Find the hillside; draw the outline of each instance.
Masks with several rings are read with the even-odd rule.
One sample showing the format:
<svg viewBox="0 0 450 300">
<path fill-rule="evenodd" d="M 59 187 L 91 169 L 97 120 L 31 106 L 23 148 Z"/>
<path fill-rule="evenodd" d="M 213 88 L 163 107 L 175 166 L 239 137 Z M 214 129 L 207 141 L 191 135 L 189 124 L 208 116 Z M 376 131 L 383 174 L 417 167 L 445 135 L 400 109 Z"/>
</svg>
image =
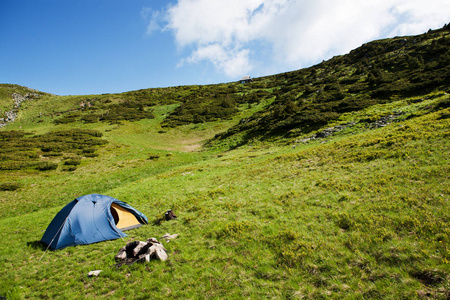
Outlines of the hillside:
<svg viewBox="0 0 450 300">
<path fill-rule="evenodd" d="M 418 36 L 402 37 L 370 42 L 344 55 L 305 69 L 259 78 L 248 84 L 230 83 L 202 86 L 183 86 L 133 91 L 117 94 L 57 96 L 10 84 L 0 84 L 0 235 L 5 244 L 0 249 L 0 267 L 5 271 L 0 284 L 0 296 L 10 299 L 75 298 L 98 298 L 263 299 L 381 299 L 448 299 L 450 295 L 449 201 L 450 113 L 450 25 Z M 91 193 L 105 194 L 127 202 L 148 216 L 149 225 L 127 232 L 128 238 L 48 252 L 38 241 L 54 215 L 76 197 Z M 166 233 L 179 233 L 178 239 L 164 244 L 169 253 L 169 261 L 114 267 L 114 256 L 127 242 L 155 237 L 159 240 Z M 173 209 L 179 219 L 172 221 L 159 221 L 166 209 Z M 87 277 L 88 271 L 103 269 L 98 277 Z"/>
<path fill-rule="evenodd" d="M 240 135 L 243 143 L 254 137 L 260 138 L 283 135 L 292 136 L 317 130 L 332 121 L 336 121 L 345 113 L 361 110 L 370 106 L 387 103 L 406 97 L 425 95 L 436 90 L 448 91 L 450 83 L 450 45 L 449 26 L 441 30 L 429 32 L 420 36 L 402 37 L 368 43 L 344 56 L 336 57 L 313 67 L 260 79 L 256 84 L 267 89 L 274 89 L 270 94 L 275 100 L 265 109 L 244 120 L 224 134 L 220 134 L 217 138 L 222 139 L 235 135 Z"/>
</svg>

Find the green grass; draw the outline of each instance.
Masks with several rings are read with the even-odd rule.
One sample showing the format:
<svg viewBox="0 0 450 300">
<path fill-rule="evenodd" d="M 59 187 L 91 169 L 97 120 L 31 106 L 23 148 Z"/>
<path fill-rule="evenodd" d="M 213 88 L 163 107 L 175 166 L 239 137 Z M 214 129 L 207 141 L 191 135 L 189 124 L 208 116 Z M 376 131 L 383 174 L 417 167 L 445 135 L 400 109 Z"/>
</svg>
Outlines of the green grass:
<svg viewBox="0 0 450 300">
<path fill-rule="evenodd" d="M 369 55 L 370 59 L 394 55 L 401 38 L 366 45 L 344 56 L 308 69 L 261 78 L 249 85 L 227 84 L 142 90 L 118 94 L 61 97 L 42 93 L 39 99 L 22 103 L 17 121 L 0 129 L 0 165 L 30 162 L 35 165 L 0 170 L 0 266 L 2 273 L 0 296 L 9 299 L 77 299 L 81 298 L 146 299 L 384 299 L 448 299 L 450 295 L 450 214 L 449 209 L 450 187 L 450 102 L 444 72 L 437 88 L 409 95 L 415 85 L 393 88 L 395 80 L 373 73 L 370 81 L 377 89 L 367 89 L 370 82 L 353 75 L 367 67 L 361 57 Z M 47 252 L 38 242 L 55 214 L 76 197 L 92 193 L 105 194 L 126 202 L 149 217 L 149 225 L 127 232 L 127 238 Z M 179 238 L 165 244 L 170 259 L 115 268 L 114 256 L 127 242 L 155 237 L 159 239 L 166 233 L 179 233 Z M 225 99 L 234 99 L 237 110 L 223 118 L 175 126 L 163 126 L 164 120 L 178 120 L 184 116 L 178 108 L 183 104 L 219 103 Z M 152 116 L 144 119 L 89 122 L 89 116 L 105 113 L 120 104 L 139 111 L 151 112 Z M 408 45 L 423 54 L 439 37 L 440 49 L 447 43 L 446 28 L 420 37 L 421 43 Z M 354 94 L 345 98 L 353 109 L 325 117 L 317 112 L 325 100 L 324 112 L 333 112 L 330 97 L 340 98 L 340 92 Z M 28 93 L 26 88 L 2 84 L 0 88 L 0 105 L 8 108 L 10 92 Z M 300 103 L 315 114 L 308 116 L 317 126 L 294 126 Z M 405 72 L 417 61 L 408 57 L 395 63 L 387 60 L 378 64 Z M 337 126 L 347 126 L 327 138 L 311 138 L 325 129 Z M 316 86 L 322 86 L 327 95 L 310 94 L 308 79 L 313 78 Z M 397 117 L 384 127 L 376 128 L 373 124 L 389 114 Z M 74 113 L 87 118 L 56 124 L 55 119 L 67 117 Z M 159 221 L 167 209 L 172 209 L 179 218 L 172 221 Z M 72 148 L 74 139 L 68 133 L 83 133 L 77 149 Z M 91 101 L 93 108 L 81 111 L 80 102 Z M 371 98 L 374 91 L 379 94 L 388 93 L 390 99 Z M 104 271 L 97 277 L 88 277 L 87 272 L 99 269 Z M 197 109 L 196 105 L 186 105 L 191 113 Z M 403 47 L 398 53 L 403 55 L 409 48 Z M 427 78 L 430 66 L 422 70 Z M 420 69 L 410 71 L 419 77 Z M 356 66 L 346 63 L 357 59 Z M 353 97 L 369 102 L 358 103 Z"/>
<path fill-rule="evenodd" d="M 100 157 L 84 163 L 71 174 L 58 170 L 48 173 L 8 173 L 22 185 L 18 191 L 0 191 L 1 205 L 0 231 L 3 244 L 0 257 L 4 274 L 0 294 L 12 298 L 198 298 L 337 298 L 416 298 L 425 293 L 444 300 L 450 291 L 448 285 L 450 252 L 448 245 L 450 234 L 448 204 L 449 194 L 449 119 L 438 119 L 443 110 L 374 130 L 361 130 L 353 134 L 330 137 L 324 145 L 318 141 L 296 146 L 262 143 L 225 152 L 191 152 L 164 150 L 173 147 L 172 140 L 155 142 L 153 137 L 159 136 L 153 120 L 129 123 L 105 133 L 110 143 L 102 148 Z M 94 192 L 106 194 L 130 203 L 149 217 L 150 225 L 128 232 L 128 238 L 46 252 L 36 244 L 49 222 L 61 207 L 77 196 Z M 160 238 L 166 232 L 180 234 L 179 238 L 165 245 L 169 252 L 169 261 L 114 268 L 114 255 L 126 242 L 154 237 Z M 152 224 L 168 209 L 173 209 L 179 218 L 174 221 Z M 197 131 L 186 129 L 179 139 L 194 138 Z M 104 270 L 99 277 L 88 278 L 86 273 L 96 269 Z M 149 153 L 157 153 L 160 158 L 148 160 Z"/>
</svg>

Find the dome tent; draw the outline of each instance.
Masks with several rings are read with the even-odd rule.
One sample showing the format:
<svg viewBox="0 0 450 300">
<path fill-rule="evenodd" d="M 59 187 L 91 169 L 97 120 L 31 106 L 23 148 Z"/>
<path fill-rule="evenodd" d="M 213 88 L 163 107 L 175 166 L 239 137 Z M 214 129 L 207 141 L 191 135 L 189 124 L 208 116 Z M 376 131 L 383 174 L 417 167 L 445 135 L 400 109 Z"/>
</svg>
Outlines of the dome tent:
<svg viewBox="0 0 450 300">
<path fill-rule="evenodd" d="M 121 231 L 139 227 L 143 224 L 148 224 L 148 220 L 146 216 L 126 203 L 118 200 L 109 196 L 94 194 L 78 197 L 61 209 L 48 226 L 41 240 L 52 249 L 55 250 L 71 246 L 87 244 L 128 236 Z"/>
</svg>

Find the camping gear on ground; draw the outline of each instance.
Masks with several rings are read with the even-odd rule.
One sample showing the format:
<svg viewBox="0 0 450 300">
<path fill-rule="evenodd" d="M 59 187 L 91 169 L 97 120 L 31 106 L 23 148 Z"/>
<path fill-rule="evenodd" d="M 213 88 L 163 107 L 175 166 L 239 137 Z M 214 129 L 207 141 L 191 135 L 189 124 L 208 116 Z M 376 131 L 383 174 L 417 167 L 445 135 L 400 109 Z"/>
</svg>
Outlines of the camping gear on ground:
<svg viewBox="0 0 450 300">
<path fill-rule="evenodd" d="M 115 260 L 119 262 L 116 266 L 120 267 L 123 264 L 132 264 L 136 262 L 148 262 L 153 259 L 158 259 L 162 261 L 167 260 L 167 255 L 166 250 L 163 245 L 154 238 L 149 238 L 146 242 L 138 241 L 134 241 L 129 243 L 125 246 L 120 249 L 118 253 L 115 257 Z"/>
<path fill-rule="evenodd" d="M 177 219 L 177 217 L 172 210 L 167 210 L 164 214 L 164 215 L 159 218 L 158 218 L 155 220 L 153 222 L 154 225 L 161 225 L 161 222 L 166 221 Z"/>
<path fill-rule="evenodd" d="M 165 219 L 166 221 L 174 219 L 178 218 L 177 217 L 173 212 L 172 210 L 168 210 L 165 214 Z"/>
<path fill-rule="evenodd" d="M 46 230 L 41 240 L 50 248 L 55 250 L 71 246 L 87 244 L 108 240 L 115 239 L 127 236 L 123 231 L 139 227 L 143 224 L 148 224 L 148 220 L 146 216 L 126 203 L 109 196 L 96 194 L 91 194 L 77 198 L 65 206 L 53 219 Z"/>
</svg>

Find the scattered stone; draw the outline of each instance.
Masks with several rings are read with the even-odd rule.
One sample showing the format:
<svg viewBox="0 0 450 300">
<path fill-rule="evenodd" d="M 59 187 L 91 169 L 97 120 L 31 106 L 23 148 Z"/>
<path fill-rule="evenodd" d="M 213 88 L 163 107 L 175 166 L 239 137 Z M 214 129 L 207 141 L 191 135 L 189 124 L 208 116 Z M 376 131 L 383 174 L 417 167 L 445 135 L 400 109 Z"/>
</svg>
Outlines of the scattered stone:
<svg viewBox="0 0 450 300">
<path fill-rule="evenodd" d="M 172 234 L 172 235 L 168 233 L 164 234 L 161 238 L 166 240 L 167 244 L 168 242 L 169 244 L 170 240 L 175 239 L 180 235 L 178 234 Z"/>
<path fill-rule="evenodd" d="M 326 138 L 331 136 L 335 133 L 343 130 L 353 126 L 357 123 L 353 122 L 348 122 L 348 123 L 324 129 L 309 137 L 302 139 L 295 140 L 296 143 L 307 143 L 311 141 L 311 140 L 320 139 Z M 377 128 L 384 127 L 392 123 L 397 121 L 400 116 L 406 114 L 403 112 L 395 112 L 393 114 L 381 117 L 380 119 L 372 123 L 367 124 L 366 128 L 373 129 Z"/>
<path fill-rule="evenodd" d="M 158 259 L 162 261 L 167 260 L 168 256 L 166 250 L 162 244 L 158 242 L 156 238 L 149 238 L 146 242 L 138 241 L 131 242 L 126 245 L 119 250 L 118 254 L 116 254 L 115 259 L 119 263 L 115 266 L 119 267 L 124 264 L 132 264 L 136 262 L 148 262 L 153 259 Z"/>
<path fill-rule="evenodd" d="M 335 128 L 337 127 L 333 127 L 331 128 L 327 128 L 323 130 L 322 131 L 317 133 L 314 137 L 317 138 L 325 138 L 332 135 L 334 132 L 341 131 Z"/>
<path fill-rule="evenodd" d="M 296 141 L 296 142 L 307 143 L 312 139 L 310 138 L 304 138 L 306 139 L 301 139 Z"/>
<path fill-rule="evenodd" d="M 103 271 L 101 270 L 94 270 L 96 271 L 91 271 L 88 273 L 88 277 L 97 276 Z"/>
<path fill-rule="evenodd" d="M 418 289 L 417 294 L 421 299 L 427 299 L 432 296 L 431 292 L 424 290 L 419 290 Z"/>
<path fill-rule="evenodd" d="M 166 251 L 166 250 L 162 244 L 158 243 L 159 244 L 154 244 L 150 247 L 148 252 L 146 255 L 146 261 L 150 261 L 152 258 L 156 258 L 162 261 L 166 261 L 168 257 Z"/>
<path fill-rule="evenodd" d="M 6 126 L 7 124 L 15 121 L 20 107 L 22 102 L 32 100 L 39 97 L 39 94 L 33 93 L 28 93 L 24 95 L 23 95 L 16 93 L 11 94 L 11 95 L 14 101 L 13 107 L 10 111 L 6 111 L 5 113 L 5 117 L 1 118 L 0 119 L 0 128 Z"/>
<path fill-rule="evenodd" d="M 380 119 L 372 123 L 370 123 L 366 126 L 371 129 L 377 128 L 384 127 L 396 121 L 401 115 L 406 114 L 403 112 L 400 112 L 381 117 Z"/>
<path fill-rule="evenodd" d="M 245 124 L 249 122 L 250 120 L 250 118 L 244 118 L 240 120 L 239 123 L 240 124 Z"/>
</svg>

